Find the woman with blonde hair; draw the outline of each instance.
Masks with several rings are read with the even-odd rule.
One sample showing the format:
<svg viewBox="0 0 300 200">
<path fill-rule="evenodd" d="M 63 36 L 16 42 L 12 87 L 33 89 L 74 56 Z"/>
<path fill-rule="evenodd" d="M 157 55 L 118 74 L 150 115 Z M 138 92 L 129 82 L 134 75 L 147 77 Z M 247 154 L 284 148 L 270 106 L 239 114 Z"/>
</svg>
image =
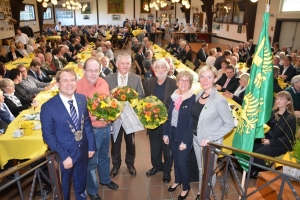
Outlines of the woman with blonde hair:
<svg viewBox="0 0 300 200">
<path fill-rule="evenodd" d="M 223 92 L 223 96 L 227 97 L 225 98 L 230 98 L 232 99 L 239 104 L 242 105 L 242 104 L 246 89 L 247 89 L 248 82 L 250 75 L 251 74 L 245 73 L 240 76 L 239 85 L 240 86 L 236 89 L 234 93 L 232 93 L 228 91 Z"/>
<path fill-rule="evenodd" d="M 205 161 L 203 158 L 205 148 L 204 147 L 208 145 L 208 142 L 212 142 L 222 144 L 223 142 L 223 137 L 233 129 L 234 123 L 232 115 L 229 109 L 227 100 L 219 93 L 214 85 L 217 79 L 217 69 L 212 66 L 205 65 L 198 70 L 200 84 L 203 90 L 199 92 L 196 96 L 196 101 L 192 108 L 191 114 L 193 118 L 193 145 L 197 161 L 199 172 L 199 191 L 197 195 L 196 200 L 200 199 L 200 192 L 202 185 L 202 180 L 203 166 L 205 165 Z M 212 187 L 214 187 L 216 182 L 216 175 L 213 175 L 212 180 Z M 215 164 L 218 156 L 215 156 Z"/>
<path fill-rule="evenodd" d="M 28 42 L 28 44 L 26 46 L 26 50 L 28 54 L 29 54 L 34 52 L 34 48 L 35 49 L 38 47 L 35 45 L 35 41 L 33 39 L 29 39 Z"/>
<path fill-rule="evenodd" d="M 17 60 L 19 58 L 23 58 L 24 56 L 17 51 L 16 50 L 16 46 L 14 45 L 10 45 L 10 51 L 7 55 L 8 59 L 11 61 Z"/>
<path fill-rule="evenodd" d="M 23 57 L 28 56 L 28 54 L 26 50 L 24 48 L 24 44 L 20 42 L 19 41 L 16 45 L 16 51 L 18 51 Z"/>
<path fill-rule="evenodd" d="M 171 192 L 175 191 L 178 185 L 182 184 L 182 193 L 178 196 L 178 200 L 185 199 L 190 191 L 189 178 L 188 159 L 191 148 L 192 147 L 193 137 L 192 131 L 193 127 L 193 119 L 191 114 L 194 102 L 195 102 L 195 96 L 191 87 L 192 86 L 193 76 L 190 72 L 186 71 L 182 71 L 177 74 L 176 80 L 178 88 L 173 93 L 169 102 L 168 101 L 169 109 L 169 113 L 168 114 L 169 118 L 164 125 L 164 129 L 163 138 L 165 144 L 169 144 L 173 154 L 174 162 L 174 166 L 175 180 L 173 184 L 169 187 L 168 191 Z"/>
<path fill-rule="evenodd" d="M 277 93 L 271 117 L 267 124 L 270 126 L 270 130 L 266 133 L 264 138 L 260 139 L 256 139 L 254 143 L 253 152 L 273 157 L 276 157 L 282 155 L 291 150 L 295 140 L 296 130 L 296 121 L 297 123 L 296 117 L 294 113 L 294 109 L 292 97 L 290 93 L 286 91 L 282 91 Z M 254 163 L 267 167 L 271 167 L 273 164 L 267 163 L 261 159 L 255 158 Z M 258 167 L 253 167 L 250 174 L 252 177 L 256 177 L 261 169 L 257 168 Z"/>
<path fill-rule="evenodd" d="M 216 58 L 217 54 L 217 50 L 214 48 L 213 48 L 209 50 L 209 55 L 206 60 L 206 65 L 209 65 L 214 66 L 214 65 Z"/>
</svg>

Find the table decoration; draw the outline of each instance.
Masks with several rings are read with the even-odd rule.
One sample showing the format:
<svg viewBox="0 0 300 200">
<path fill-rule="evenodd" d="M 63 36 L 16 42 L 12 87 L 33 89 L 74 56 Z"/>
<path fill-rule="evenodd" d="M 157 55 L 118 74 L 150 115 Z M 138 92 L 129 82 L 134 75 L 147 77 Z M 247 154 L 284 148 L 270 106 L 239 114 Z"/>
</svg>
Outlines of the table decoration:
<svg viewBox="0 0 300 200">
<path fill-rule="evenodd" d="M 101 120 L 100 119 L 107 121 L 113 121 L 118 117 L 119 117 L 122 111 L 123 107 L 121 103 L 116 99 L 112 98 L 108 95 L 106 95 L 95 93 L 92 98 L 88 97 L 87 100 L 87 107 L 91 114 L 97 118 L 97 120 Z"/>
<path fill-rule="evenodd" d="M 139 119 L 145 128 L 151 129 L 155 129 L 166 121 L 168 116 L 166 107 L 165 106 L 156 96 L 149 96 L 139 101 L 135 109 L 135 111 Z"/>
<path fill-rule="evenodd" d="M 22 127 L 24 131 L 24 135 L 27 136 L 32 134 L 32 131 L 35 126 L 35 124 L 33 122 L 25 121 L 22 123 Z"/>
</svg>

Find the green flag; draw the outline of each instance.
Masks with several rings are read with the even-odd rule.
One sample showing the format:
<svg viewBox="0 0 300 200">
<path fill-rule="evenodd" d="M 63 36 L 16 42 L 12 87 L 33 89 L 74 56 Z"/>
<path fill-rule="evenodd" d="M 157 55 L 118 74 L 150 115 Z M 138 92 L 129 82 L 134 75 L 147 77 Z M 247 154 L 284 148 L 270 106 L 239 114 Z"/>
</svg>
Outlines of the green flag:
<svg viewBox="0 0 300 200">
<path fill-rule="evenodd" d="M 233 141 L 233 147 L 252 152 L 253 148 L 254 138 L 264 138 L 264 130 L 263 126 L 270 118 L 272 110 L 273 98 L 273 72 L 272 57 L 269 39 L 268 31 L 269 17 L 270 17 L 268 12 L 265 12 L 263 18 L 263 25 L 262 29 L 253 59 L 250 77 L 247 89 L 246 90 L 239 119 L 238 125 L 236 129 Z M 249 160 L 249 156 L 235 152 L 236 156 Z M 241 161 L 240 163 L 244 170 L 248 171 L 248 164 Z"/>
</svg>

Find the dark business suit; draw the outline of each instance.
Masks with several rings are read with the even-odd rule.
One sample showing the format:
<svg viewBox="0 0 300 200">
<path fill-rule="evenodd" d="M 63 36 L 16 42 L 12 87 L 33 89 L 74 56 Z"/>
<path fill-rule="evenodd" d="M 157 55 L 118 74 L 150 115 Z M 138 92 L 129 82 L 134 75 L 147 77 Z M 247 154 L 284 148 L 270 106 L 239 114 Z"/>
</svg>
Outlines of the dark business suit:
<svg viewBox="0 0 300 200">
<path fill-rule="evenodd" d="M 265 138 L 270 140 L 270 144 L 268 145 L 264 145 L 261 143 L 261 139 L 259 139 L 255 140 L 254 146 L 253 148 L 253 152 L 273 157 L 279 156 L 284 154 L 288 151 L 292 151 L 292 144 L 294 144 L 295 137 L 296 131 L 296 118 L 293 114 L 289 114 L 286 110 L 277 122 L 275 119 L 274 112 L 272 115 L 268 123 L 267 123 L 270 127 L 270 131 L 265 134 Z M 264 166 L 269 166 L 271 165 L 267 165 L 265 161 L 257 158 L 255 158 L 253 162 Z M 259 171 L 259 169 L 255 170 Z"/>
<path fill-rule="evenodd" d="M 134 133 L 128 134 L 126 134 L 122 126 L 121 127 L 115 143 L 112 141 L 111 153 L 112 161 L 114 167 L 119 169 L 121 164 L 121 146 L 123 134 L 125 139 L 126 145 L 126 150 L 125 163 L 129 166 L 133 166 L 135 157 L 135 148 L 134 137 Z M 130 72 L 128 72 L 128 81 L 127 86 L 129 86 L 136 90 L 136 91 L 139 95 L 139 99 L 145 98 L 144 97 L 144 92 L 142 84 L 141 77 Z M 109 89 L 111 90 L 117 87 L 118 85 L 118 73 L 114 73 L 105 77 L 105 79 L 109 85 Z"/>
<path fill-rule="evenodd" d="M 182 183 L 183 185 L 182 191 L 189 190 L 189 176 L 188 163 L 188 159 L 192 144 L 193 140 L 193 135 L 192 131 L 193 127 L 193 119 L 191 113 L 192 106 L 195 102 L 195 97 L 194 93 L 191 97 L 183 101 L 179 109 L 177 128 L 171 126 L 171 122 L 172 114 L 174 107 L 174 102 L 170 97 L 168 108 L 168 119 L 164 125 L 164 135 L 169 136 L 169 141 L 170 147 L 172 151 L 174 160 L 174 167 L 175 179 L 174 183 Z M 186 144 L 186 149 L 181 151 L 179 147 L 181 143 Z"/>
<path fill-rule="evenodd" d="M 38 80 L 41 82 L 50 83 L 52 80 L 52 78 L 47 75 L 46 71 L 45 71 L 41 68 L 42 71 L 44 75 L 45 76 L 41 75 L 43 76 L 38 76 L 37 72 L 35 72 L 35 73 L 30 70 L 29 69 L 27 73 L 29 74 L 27 75 L 29 75 Z"/>
<path fill-rule="evenodd" d="M 64 200 L 70 200 L 70 189 L 72 179 L 75 192 L 75 196 L 77 200 L 86 200 L 86 195 L 85 191 L 86 187 L 86 178 L 88 158 L 88 151 L 96 151 L 96 146 L 93 132 L 90 118 L 88 113 L 87 106 L 86 97 L 83 95 L 75 93 L 75 98 L 77 102 L 79 125 L 83 116 L 84 120 L 83 135 L 82 139 L 76 142 L 75 137 L 70 128 L 68 122 L 74 127 L 75 126 L 69 113 L 63 103 L 59 95 L 58 94 L 42 105 L 40 115 L 41 119 L 43 139 L 52 151 L 56 151 L 60 158 L 61 176 Z M 62 163 L 69 157 L 72 159 L 73 167 L 69 169 L 65 169 Z"/>
<path fill-rule="evenodd" d="M 69 47 L 69 51 L 72 53 L 72 57 L 76 55 L 77 53 L 76 47 L 72 44 L 67 46 Z"/>
<path fill-rule="evenodd" d="M 187 60 L 191 62 L 192 62 L 192 54 L 191 49 L 187 54 L 185 50 L 181 56 L 182 63 L 184 63 L 185 64 Z"/>
<path fill-rule="evenodd" d="M 22 111 L 29 108 L 31 106 L 32 100 L 28 100 L 24 99 L 21 101 L 21 99 L 19 99 L 22 105 L 23 106 L 18 106 L 11 101 L 10 99 L 6 98 L 4 98 L 4 101 L 11 112 L 16 118 L 20 113 Z"/>
<path fill-rule="evenodd" d="M 206 60 L 208 56 L 206 52 L 205 53 L 205 49 L 204 51 L 201 47 L 200 50 L 197 52 L 196 59 L 201 60 L 201 62 L 206 62 Z"/>
<path fill-rule="evenodd" d="M 161 125 L 155 129 L 152 130 L 148 129 L 147 131 L 149 135 L 150 143 L 151 157 L 151 161 L 153 168 L 157 170 L 161 170 L 165 173 L 170 173 L 172 165 L 173 159 L 172 155 L 170 153 L 170 146 L 163 143 L 163 131 L 164 133 L 163 125 Z M 169 98 L 177 88 L 177 85 L 175 80 L 168 77 L 167 77 L 164 84 L 165 84 L 164 93 L 163 99 L 159 99 L 166 105 L 167 108 Z M 157 82 L 158 79 L 155 77 L 145 81 L 144 85 L 145 93 L 145 97 L 153 95 L 156 96 L 155 93 L 155 89 Z M 162 152 L 164 156 L 164 164 L 162 161 Z"/>
<path fill-rule="evenodd" d="M 145 75 L 145 69 L 144 71 L 143 61 L 145 58 L 145 56 L 141 53 L 136 53 L 135 58 L 135 59 L 139 65 L 141 69 L 141 75 Z M 138 68 L 137 70 L 136 68 L 136 74 L 140 75 L 139 72 Z"/>
<path fill-rule="evenodd" d="M 255 52 L 256 46 L 255 44 L 252 44 L 251 47 L 248 48 L 249 52 L 249 56 L 251 57 Z"/>
<path fill-rule="evenodd" d="M 226 88 L 223 88 L 223 86 L 226 82 L 227 81 L 227 77 L 226 74 L 223 74 L 221 77 L 216 83 L 217 84 L 221 86 L 222 86 L 221 92 L 230 91 L 228 92 L 234 93 L 234 92 L 237 88 L 239 85 L 239 78 L 233 77 L 230 79 L 229 83 L 228 83 Z"/>
<path fill-rule="evenodd" d="M 288 68 L 283 75 L 285 75 L 288 77 L 283 81 L 286 82 L 290 82 L 292 78 L 296 75 L 296 70 L 293 66 L 292 64 L 288 66 Z M 279 66 L 280 68 L 280 73 L 282 76 L 283 69 L 284 71 L 284 66 Z"/>
<path fill-rule="evenodd" d="M 242 91 L 238 96 L 233 95 L 233 98 L 232 99 L 240 105 L 242 105 L 243 101 L 243 100 L 245 93 L 246 90 Z"/>
<path fill-rule="evenodd" d="M 60 58 L 56 59 L 55 60 L 54 56 L 52 61 L 55 66 L 57 70 L 58 71 L 62 69 L 65 65 L 65 64 L 63 60 L 63 59 Z M 60 68 L 59 62 L 61 62 L 61 66 Z"/>
</svg>

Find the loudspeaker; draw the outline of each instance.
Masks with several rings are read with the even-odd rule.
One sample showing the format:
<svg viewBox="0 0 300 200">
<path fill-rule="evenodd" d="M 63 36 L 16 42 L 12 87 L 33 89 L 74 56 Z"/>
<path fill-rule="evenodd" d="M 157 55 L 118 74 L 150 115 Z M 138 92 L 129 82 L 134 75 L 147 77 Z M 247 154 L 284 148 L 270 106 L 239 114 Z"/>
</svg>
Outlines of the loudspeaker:
<svg viewBox="0 0 300 200">
<path fill-rule="evenodd" d="M 180 9 L 182 12 L 183 14 L 185 11 L 185 7 L 181 7 Z"/>
<path fill-rule="evenodd" d="M 240 11 L 245 11 L 245 2 L 243 1 L 238 1 L 237 3 Z"/>
<path fill-rule="evenodd" d="M 202 12 L 206 12 L 206 6 L 205 5 L 201 5 Z"/>
<path fill-rule="evenodd" d="M 20 11 L 25 11 L 25 5 L 26 4 L 22 3 L 20 5 Z"/>
</svg>

